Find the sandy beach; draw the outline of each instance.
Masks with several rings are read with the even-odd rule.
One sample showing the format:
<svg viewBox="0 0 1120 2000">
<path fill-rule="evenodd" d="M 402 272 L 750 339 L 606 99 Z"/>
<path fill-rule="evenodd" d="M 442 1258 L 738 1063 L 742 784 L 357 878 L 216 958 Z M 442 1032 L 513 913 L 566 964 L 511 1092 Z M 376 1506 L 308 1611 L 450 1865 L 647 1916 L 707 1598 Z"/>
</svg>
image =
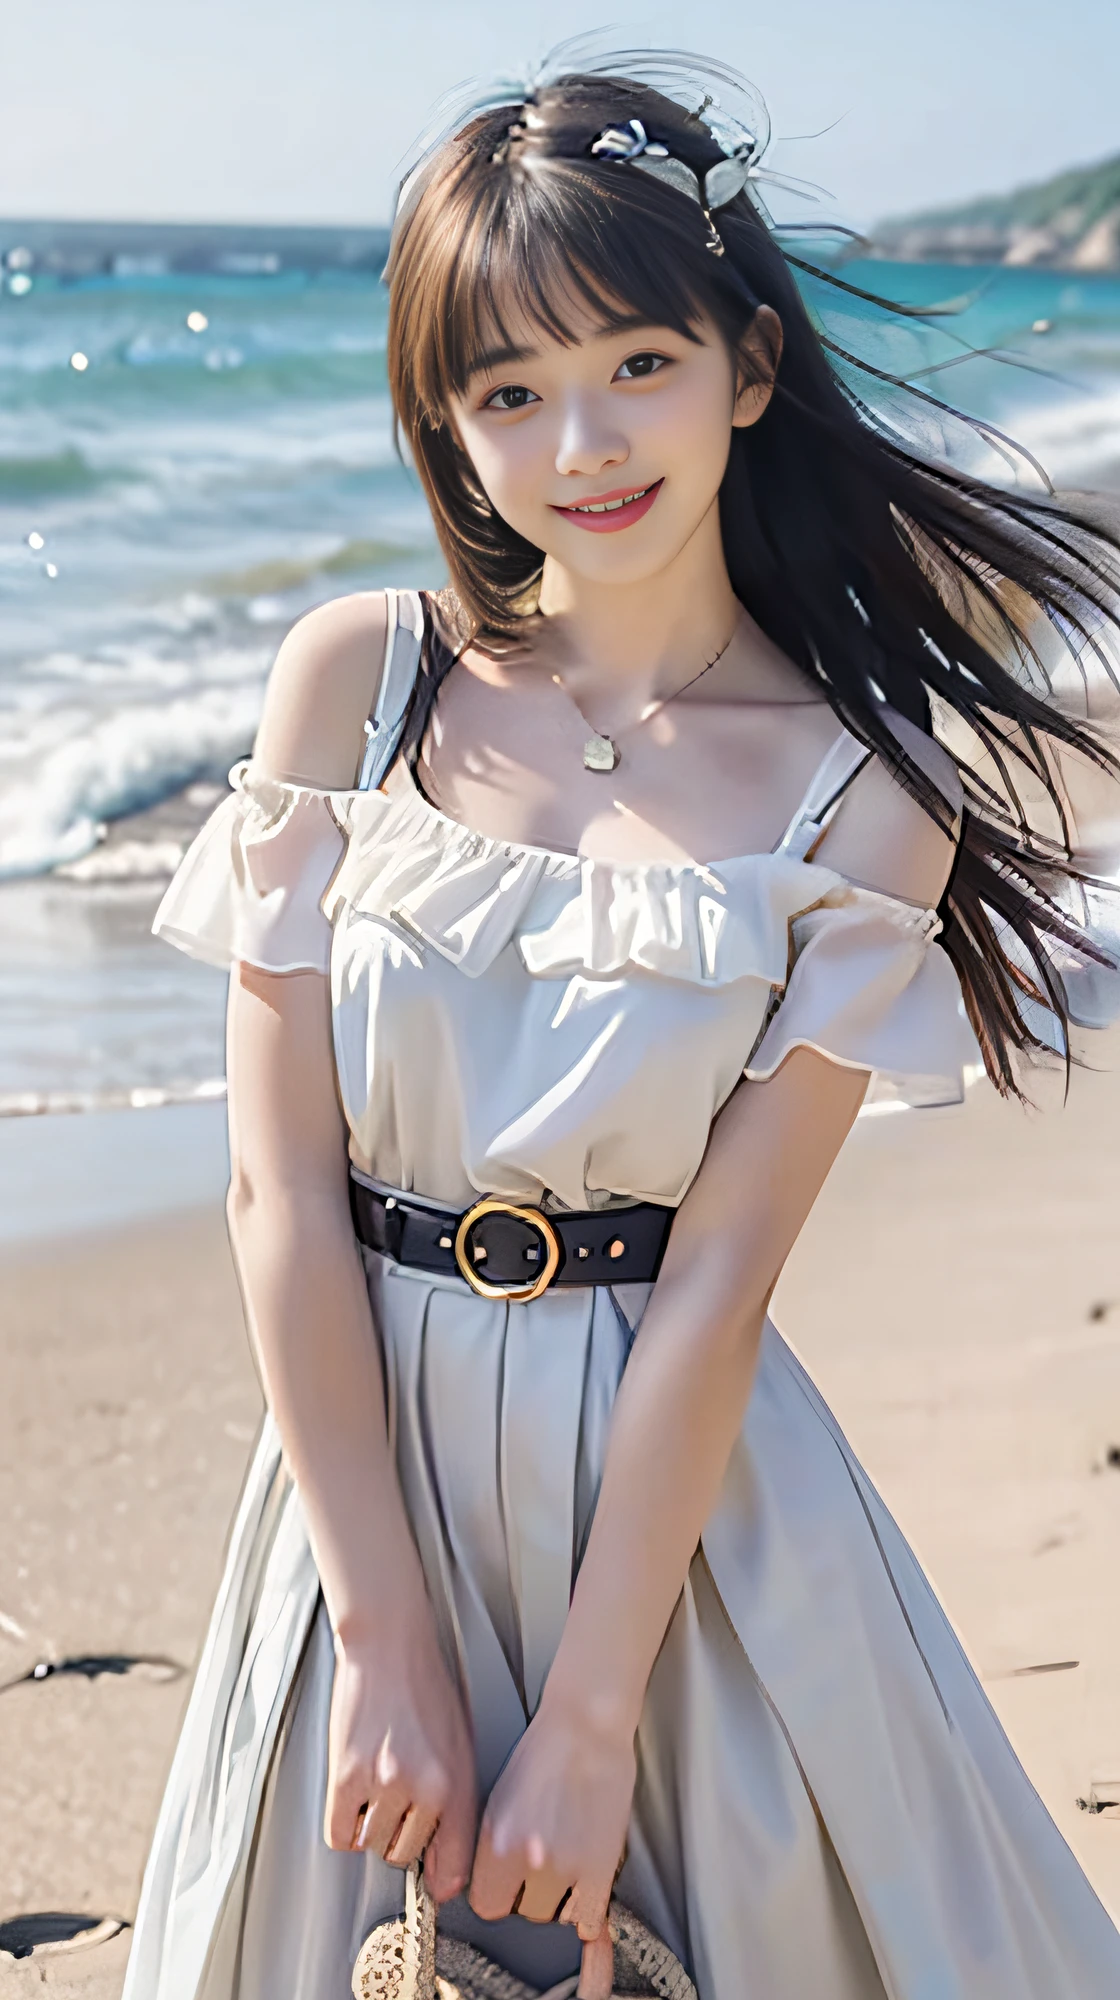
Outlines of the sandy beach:
<svg viewBox="0 0 1120 2000">
<path fill-rule="evenodd" d="M 977 1089 L 964 1111 L 886 1116 L 860 1122 L 783 1279 L 774 1315 L 809 1365 L 929 1570 L 1033 1779 L 1107 1904 L 1120 1915 L 1120 1815 L 1086 1812 L 1076 1802 L 1120 1776 L 1120 1613 L 1114 1584 L 1120 1531 L 1120 1050 L 1111 1048 L 1114 1074 L 1076 1075 L 1067 1110 L 1025 1115 Z M 9 1687 L 0 1698 L 0 1927 L 45 1913 L 131 1920 L 150 1833 L 260 1406 L 218 1201 L 93 1233 L 54 1234 L 2 1255 L 0 1512 L 9 1528 L 0 1551 L 0 1682 L 66 1656 L 154 1657 L 172 1664 L 55 1675 Z M 128 1949 L 127 1928 L 106 1942 L 19 1959 L 0 1949 L 0 1995 L 118 1996 Z M 50 1120 L 63 1162 L 68 1120 Z M 150 1113 L 132 1113 L 138 1144 Z"/>
</svg>

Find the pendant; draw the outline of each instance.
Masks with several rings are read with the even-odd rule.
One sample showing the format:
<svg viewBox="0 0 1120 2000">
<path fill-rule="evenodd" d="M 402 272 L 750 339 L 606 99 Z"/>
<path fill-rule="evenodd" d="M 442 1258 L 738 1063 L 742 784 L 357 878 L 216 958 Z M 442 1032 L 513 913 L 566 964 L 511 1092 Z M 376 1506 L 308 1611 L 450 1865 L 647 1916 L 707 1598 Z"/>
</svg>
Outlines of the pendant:
<svg viewBox="0 0 1120 2000">
<path fill-rule="evenodd" d="M 606 773 L 612 771 L 620 761 L 620 753 L 614 741 L 608 736 L 596 733 L 589 737 L 585 743 L 583 753 L 583 763 L 586 770 Z"/>
</svg>

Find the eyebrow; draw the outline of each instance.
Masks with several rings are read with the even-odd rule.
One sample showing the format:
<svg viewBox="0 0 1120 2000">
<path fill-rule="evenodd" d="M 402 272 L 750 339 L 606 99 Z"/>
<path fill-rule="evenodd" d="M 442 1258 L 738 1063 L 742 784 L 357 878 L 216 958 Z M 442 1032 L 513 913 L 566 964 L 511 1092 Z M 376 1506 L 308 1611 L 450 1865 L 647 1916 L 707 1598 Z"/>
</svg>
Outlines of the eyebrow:
<svg viewBox="0 0 1120 2000">
<path fill-rule="evenodd" d="M 481 374 L 491 374 L 504 365 L 523 362 L 540 356 L 540 350 L 510 343 L 502 343 L 483 351 L 474 361 L 470 371 L 470 379 Z"/>
<path fill-rule="evenodd" d="M 491 374 L 502 367 L 540 358 L 541 350 L 533 347 L 504 342 L 482 351 L 471 366 L 469 380 L 478 375 Z M 641 314 L 635 313 L 621 320 L 599 327 L 587 337 L 592 341 L 609 339 L 623 333 L 651 326 L 651 322 Z"/>
</svg>

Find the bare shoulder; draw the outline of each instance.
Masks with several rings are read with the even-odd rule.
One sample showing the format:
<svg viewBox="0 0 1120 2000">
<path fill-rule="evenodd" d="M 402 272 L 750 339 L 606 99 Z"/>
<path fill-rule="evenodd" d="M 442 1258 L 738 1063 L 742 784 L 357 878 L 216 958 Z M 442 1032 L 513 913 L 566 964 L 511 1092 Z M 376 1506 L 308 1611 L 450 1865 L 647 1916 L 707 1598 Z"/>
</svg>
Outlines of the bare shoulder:
<svg viewBox="0 0 1120 2000">
<path fill-rule="evenodd" d="M 899 740 L 942 795 L 952 817 L 952 832 L 944 831 L 892 775 L 880 757 L 873 758 L 850 789 L 814 857 L 853 881 L 924 906 L 935 906 L 945 889 L 953 864 L 962 803 L 960 779 L 954 761 L 941 746 L 917 726 L 891 710 L 890 723 Z"/>
<path fill-rule="evenodd" d="M 277 777 L 317 787 L 346 788 L 354 783 L 364 747 L 363 726 L 374 700 L 383 661 L 387 632 L 387 602 L 384 592 L 363 592 L 336 599 L 309 612 L 294 625 L 281 646 L 270 676 L 253 761 Z"/>
</svg>

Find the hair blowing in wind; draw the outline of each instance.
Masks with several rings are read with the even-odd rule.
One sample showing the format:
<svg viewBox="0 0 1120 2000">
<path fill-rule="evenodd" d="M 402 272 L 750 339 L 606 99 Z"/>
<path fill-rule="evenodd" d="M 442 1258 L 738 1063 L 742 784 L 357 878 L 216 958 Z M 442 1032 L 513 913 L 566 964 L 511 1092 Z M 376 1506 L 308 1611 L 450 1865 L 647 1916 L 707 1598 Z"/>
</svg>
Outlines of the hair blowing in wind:
<svg viewBox="0 0 1120 2000">
<path fill-rule="evenodd" d="M 989 1075 L 1002 1092 L 1023 1095 L 1023 1062 L 1061 1049 L 1069 1063 L 1072 979 L 1110 961 L 1089 914 L 1094 879 L 1071 809 L 1071 774 L 1120 774 L 1115 754 L 1091 718 L 1092 702 L 1059 698 L 1051 676 L 1056 652 L 1083 678 L 1107 688 L 1120 570 L 1120 545 L 1105 516 L 1078 497 L 993 484 L 913 448 L 887 410 L 888 396 L 939 409 L 932 397 L 834 345 L 811 318 L 794 269 L 890 312 L 892 307 L 788 251 L 746 188 L 714 213 L 722 254 L 713 254 L 707 217 L 684 192 L 590 150 L 604 128 L 638 120 L 646 135 L 703 178 L 727 156 L 707 122 L 672 97 L 624 75 L 566 73 L 536 89 L 528 105 L 511 102 L 475 114 L 423 164 L 399 209 L 390 263 L 389 375 L 399 425 L 426 489 L 451 577 L 460 632 L 500 643 L 532 608 L 544 558 L 491 508 L 445 412 L 513 314 L 561 340 L 571 340 L 573 307 L 590 308 L 608 329 L 636 319 L 689 335 L 706 316 L 737 356 L 761 304 L 780 316 L 785 340 L 769 407 L 757 425 L 733 431 L 719 506 L 730 583 L 752 617 L 931 814 L 944 822 L 947 806 L 891 727 L 890 708 L 938 734 L 959 767 L 966 802 L 955 868 L 939 914 Z M 410 733 L 414 742 L 452 651 L 435 642 Z"/>
</svg>

